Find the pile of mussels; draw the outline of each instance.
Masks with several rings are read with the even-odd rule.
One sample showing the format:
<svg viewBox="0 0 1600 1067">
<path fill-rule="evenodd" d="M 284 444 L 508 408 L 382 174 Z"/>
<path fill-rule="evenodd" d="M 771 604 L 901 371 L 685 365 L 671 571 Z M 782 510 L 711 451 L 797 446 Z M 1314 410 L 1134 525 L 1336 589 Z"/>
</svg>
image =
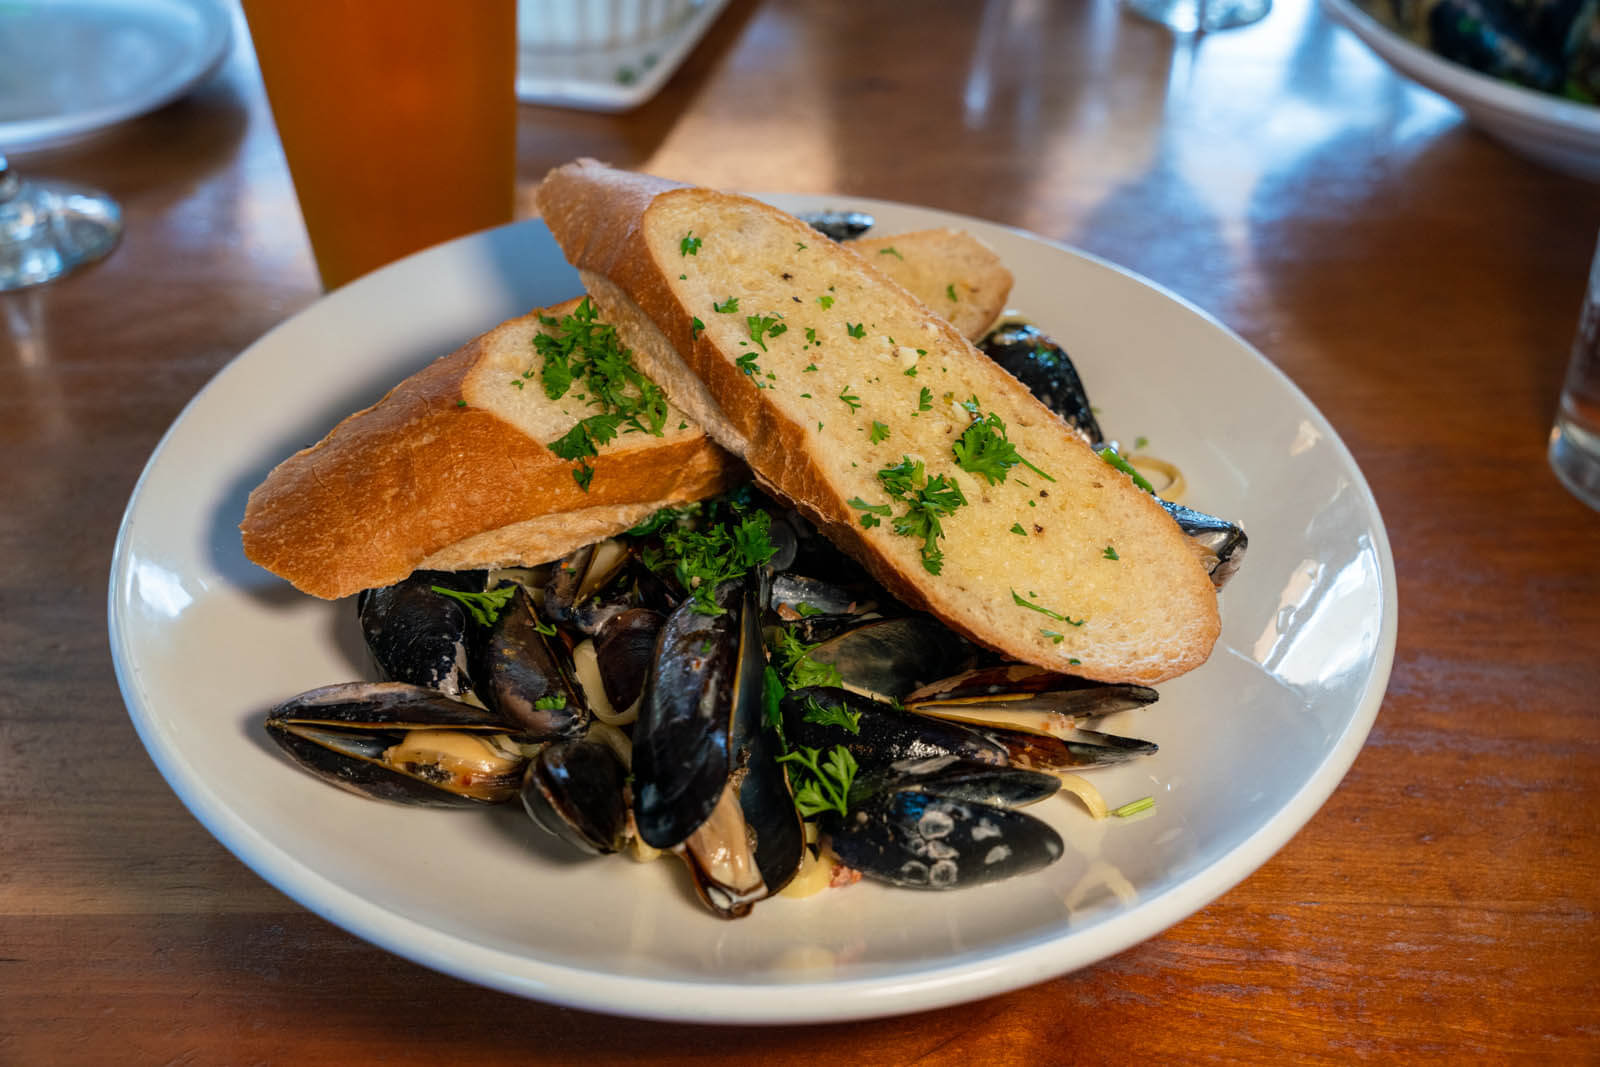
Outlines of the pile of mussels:
<svg viewBox="0 0 1600 1067">
<path fill-rule="evenodd" d="M 986 883 L 1039 869 L 1063 854 L 1062 839 L 1048 824 L 1015 809 L 1054 794 L 1064 773 L 1152 754 L 1155 744 L 1093 730 L 1096 719 L 1156 700 L 1150 687 L 1096 683 L 1002 660 L 899 604 L 798 515 L 748 489 L 659 519 L 545 568 L 512 572 L 424 572 L 356 598 L 363 632 L 384 681 L 333 685 L 298 695 L 269 713 L 268 732 L 297 762 L 327 780 L 369 797 L 409 804 L 473 806 L 519 800 L 537 824 L 581 850 L 599 854 L 646 846 L 680 855 L 702 900 L 719 916 L 737 918 L 793 880 L 810 846 L 795 794 L 826 759 L 837 774 L 813 783 L 810 808 L 825 845 L 842 865 L 894 885 L 938 890 Z M 996 330 L 982 346 L 1097 446 L 1101 435 L 1067 355 L 1031 327 L 1012 325 Z M 757 517 L 773 553 L 696 597 L 671 563 L 667 543 L 674 533 L 734 528 Z M 1218 587 L 1239 566 L 1247 540 L 1237 525 L 1169 503 L 1179 525 L 1207 551 Z"/>
</svg>

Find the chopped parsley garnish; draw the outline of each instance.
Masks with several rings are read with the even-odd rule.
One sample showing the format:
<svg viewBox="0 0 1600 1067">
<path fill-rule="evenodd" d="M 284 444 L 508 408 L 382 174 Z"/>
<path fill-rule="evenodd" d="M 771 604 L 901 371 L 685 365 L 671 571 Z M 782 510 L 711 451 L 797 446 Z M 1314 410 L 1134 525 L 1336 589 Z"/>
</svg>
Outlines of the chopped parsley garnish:
<svg viewBox="0 0 1600 1067">
<path fill-rule="evenodd" d="M 858 410 L 861 406 L 860 397 L 850 392 L 852 386 L 847 384 L 838 395 L 838 398 L 851 408 L 852 412 Z"/>
<path fill-rule="evenodd" d="M 796 250 L 798 251 L 807 249 L 808 245 L 804 242 L 796 241 Z"/>
<path fill-rule="evenodd" d="M 904 260 L 903 255 L 896 249 L 892 246 L 887 246 L 879 250 L 879 254 L 887 254 L 894 255 L 897 259 Z"/>
<path fill-rule="evenodd" d="M 692 335 L 695 339 L 704 329 L 704 323 L 697 317 L 693 317 L 691 323 Z"/>
<path fill-rule="evenodd" d="M 728 313 L 737 312 L 739 305 L 739 299 L 735 296 L 731 296 L 723 302 L 719 303 L 713 302 L 713 310 L 719 313 Z"/>
<path fill-rule="evenodd" d="M 726 613 L 715 602 L 716 589 L 724 581 L 741 576 L 749 569 L 765 563 L 777 550 L 768 537 L 770 517 L 766 512 L 757 510 L 747 514 L 736 524 L 715 524 L 702 531 L 680 528 L 668 530 L 662 538 L 666 556 L 662 561 L 670 564 L 679 582 L 694 598 L 696 612 L 713 616 Z"/>
<path fill-rule="evenodd" d="M 1026 536 L 1026 532 L 1020 523 L 1014 523 L 1010 529 L 1012 533 L 1023 536 Z"/>
<path fill-rule="evenodd" d="M 865 326 L 861 323 L 847 323 L 847 333 L 852 337 L 858 339 L 864 337 L 865 331 Z"/>
<path fill-rule="evenodd" d="M 787 331 L 787 326 L 782 321 L 782 315 L 775 314 L 768 316 L 751 315 L 746 317 L 751 340 L 759 346 L 763 351 L 768 351 L 763 337 L 770 337 L 775 338 Z"/>
<path fill-rule="evenodd" d="M 834 297 L 830 295 L 822 295 L 817 298 L 818 304 L 825 310 L 830 309 L 834 302 Z"/>
<path fill-rule="evenodd" d="M 1020 464 L 1049 481 L 1055 480 L 1022 457 L 1008 440 L 1004 423 L 995 412 L 983 417 L 977 408 L 977 401 L 975 397 L 961 405 L 976 416 L 975 420 L 954 443 L 952 450 L 958 467 L 983 478 L 993 485 L 1004 481 L 1010 468 Z"/>
<path fill-rule="evenodd" d="M 667 403 L 663 391 L 634 365 L 630 350 L 621 344 L 613 326 L 602 322 L 587 296 L 569 316 L 539 316 L 546 331 L 534 336 L 533 347 L 542 360 L 539 376 L 545 395 L 553 401 L 563 398 L 576 382 L 582 381 L 588 391 L 577 398 L 600 411 L 583 418 L 566 434 L 547 446 L 562 459 L 581 459 L 599 454 L 597 448 L 615 438 L 619 432 L 644 432 L 661 437 L 667 415 Z M 592 471 L 587 462 L 573 472 L 580 487 L 587 490 Z M 523 378 L 531 377 L 532 370 L 523 373 Z"/>
<path fill-rule="evenodd" d="M 1119 560 L 1120 558 L 1114 547 L 1108 544 L 1104 549 L 1103 558 L 1114 561 Z"/>
<path fill-rule="evenodd" d="M 914 364 L 902 372 L 905 376 L 916 377 L 918 373 L 918 366 Z"/>
<path fill-rule="evenodd" d="M 946 291 L 947 298 L 952 301 L 958 301 L 958 297 L 953 283 L 947 284 Z"/>
<path fill-rule="evenodd" d="M 1061 632 L 1041 628 L 1040 633 L 1045 636 L 1051 639 L 1053 643 L 1058 644 L 1062 643 L 1064 636 Z"/>
<path fill-rule="evenodd" d="M 1100 457 L 1109 465 L 1129 476 L 1135 485 L 1146 492 L 1155 495 L 1155 491 L 1151 483 L 1109 445 L 1099 451 Z"/>
<path fill-rule="evenodd" d="M 869 441 L 874 444 L 880 443 L 888 438 L 890 432 L 887 425 L 879 421 L 873 421 L 869 433 Z"/>
<path fill-rule="evenodd" d="M 808 343 L 815 343 L 817 339 L 816 335 L 816 331 L 814 327 L 807 327 L 805 330 L 805 336 Z"/>
<path fill-rule="evenodd" d="M 854 497 L 847 502 L 850 506 L 864 512 L 859 518 L 861 526 L 868 529 L 875 527 L 881 524 L 880 516 L 887 517 L 892 515 L 892 508 L 886 504 L 876 505 L 867 503 L 859 497 Z"/>
<path fill-rule="evenodd" d="M 533 706 L 537 710 L 558 710 L 567 707 L 567 700 L 564 694 L 553 694 L 536 699 Z"/>
<path fill-rule="evenodd" d="M 467 404 L 466 400 L 462 399 L 458 399 L 455 405 L 459 408 L 466 408 Z"/>
<path fill-rule="evenodd" d="M 701 238 L 692 235 L 692 230 L 689 230 L 680 241 L 680 254 L 684 256 L 697 255 L 698 251 L 701 246 L 702 242 Z"/>
<path fill-rule="evenodd" d="M 1043 606 L 1032 603 L 1012 589 L 1013 600 L 1017 605 L 1042 614 L 1075 627 L 1082 627 L 1087 619 L 1075 620 L 1066 615 L 1057 612 Z"/>
<path fill-rule="evenodd" d="M 761 369 L 756 362 L 757 354 L 752 351 L 743 354 L 736 359 L 736 364 L 745 375 L 754 375 L 760 373 Z"/>
<path fill-rule="evenodd" d="M 931 574 L 940 574 L 942 567 L 943 553 L 936 545 L 942 534 L 941 519 L 952 516 L 956 509 L 967 503 L 958 485 L 939 475 L 928 479 L 922 462 L 903 455 L 901 463 L 880 470 L 876 474 L 887 492 L 908 506 L 906 512 L 893 520 L 892 528 L 896 534 L 920 538 L 923 543 L 921 555 L 924 568 Z"/>
<path fill-rule="evenodd" d="M 928 387 L 923 387 L 920 391 L 917 411 L 921 412 L 931 410 L 932 404 L 932 392 Z"/>
<path fill-rule="evenodd" d="M 583 492 L 588 491 L 593 475 L 593 469 L 585 459 L 576 467 L 572 469 L 572 474 L 575 481 Z"/>
<path fill-rule="evenodd" d="M 819 369 L 816 364 L 810 363 L 803 369 L 803 373 L 815 372 Z"/>
<path fill-rule="evenodd" d="M 1134 446 L 1135 448 L 1141 450 L 1147 447 L 1148 443 L 1148 438 L 1144 436 L 1140 436 L 1135 439 Z"/>
<path fill-rule="evenodd" d="M 829 753 L 825 762 L 819 763 L 820 749 L 803 747 L 779 757 L 778 762 L 794 762 L 809 771 L 810 777 L 802 779 L 799 787 L 795 792 L 795 805 L 803 816 L 810 817 L 825 811 L 836 811 L 842 816 L 847 813 L 847 798 L 858 768 L 855 759 L 844 745 L 836 745 Z"/>
<path fill-rule="evenodd" d="M 514 585 L 507 585 L 496 589 L 478 593 L 461 591 L 435 585 L 431 585 L 429 590 L 457 601 L 463 605 L 477 622 L 484 626 L 493 626 L 498 618 L 515 594 L 518 587 Z"/>
</svg>

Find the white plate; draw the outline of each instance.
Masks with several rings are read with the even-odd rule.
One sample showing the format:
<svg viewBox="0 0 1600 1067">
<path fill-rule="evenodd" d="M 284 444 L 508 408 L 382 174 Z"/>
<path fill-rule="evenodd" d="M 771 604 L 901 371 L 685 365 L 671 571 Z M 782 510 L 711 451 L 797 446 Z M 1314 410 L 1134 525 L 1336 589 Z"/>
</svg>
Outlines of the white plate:
<svg viewBox="0 0 1600 1067">
<path fill-rule="evenodd" d="M 1575 176 L 1600 181 L 1600 107 L 1583 104 L 1502 81 L 1442 57 L 1392 31 L 1361 9 L 1353 0 L 1321 0 L 1328 15 L 1352 31 L 1395 70 L 1452 101 L 1481 129 L 1519 153 L 1550 167 Z"/>
<path fill-rule="evenodd" d="M 716 19 L 729 0 L 697 0 L 683 20 L 656 36 L 599 47 L 578 47 L 565 43 L 551 44 L 532 35 L 541 24 L 527 13 L 519 21 L 520 38 L 517 86 L 518 99 L 528 103 L 615 113 L 633 108 L 654 96 Z M 546 0 L 523 0 L 531 14 L 557 18 L 568 11 L 569 4 L 551 4 Z M 636 7 L 645 11 L 649 0 L 642 0 Z M 590 6 L 581 10 L 606 10 Z"/>
<path fill-rule="evenodd" d="M 305 906 L 355 934 L 424 965 L 499 989 L 585 1009 L 689 1021 L 811 1021 L 898 1013 L 977 998 L 1071 971 L 1138 943 L 1202 907 L 1262 864 L 1310 818 L 1339 782 L 1365 740 L 1386 686 L 1396 631 L 1395 577 L 1384 528 L 1363 476 L 1329 424 L 1282 374 L 1234 334 L 1180 300 L 1109 264 L 1017 231 L 940 212 L 858 199 L 774 196 L 789 211 L 845 206 L 873 211 L 884 234 L 931 226 L 963 226 L 993 245 L 1017 275 L 1014 299 L 1074 354 L 1108 431 L 1182 464 L 1194 506 L 1243 520 L 1251 536 L 1249 560 L 1222 595 L 1223 637 L 1207 665 L 1162 687 L 1160 703 L 1110 722 L 1109 729 L 1159 741 L 1158 756 L 1095 774 L 1112 804 L 1156 795 L 1153 816 L 1094 823 L 1065 798 L 1037 808 L 1064 833 L 1070 854 L 1045 872 L 985 888 L 937 895 L 864 884 L 801 901 L 768 901 L 742 922 L 718 921 L 693 900 L 678 864 L 576 859 L 510 808 L 489 813 L 411 810 L 368 801 L 323 785 L 278 755 L 260 725 L 270 706 L 312 686 L 359 677 L 364 659 L 351 604 L 312 601 L 243 559 L 236 528 L 248 493 L 273 465 L 421 365 L 502 319 L 579 293 L 578 281 L 539 221 L 517 223 L 422 252 L 337 291 L 274 330 L 234 360 L 189 404 L 157 448 L 128 505 L 111 568 L 108 615 L 117 674 L 134 723 L 160 770 L 200 822 L 248 865 Z"/>
<path fill-rule="evenodd" d="M 35 148 L 74 138 L 146 113 L 171 102 L 211 75 L 226 56 L 231 36 L 231 16 L 215 0 L 53 0 L 49 2 L 0 3 L 0 150 Z"/>
</svg>

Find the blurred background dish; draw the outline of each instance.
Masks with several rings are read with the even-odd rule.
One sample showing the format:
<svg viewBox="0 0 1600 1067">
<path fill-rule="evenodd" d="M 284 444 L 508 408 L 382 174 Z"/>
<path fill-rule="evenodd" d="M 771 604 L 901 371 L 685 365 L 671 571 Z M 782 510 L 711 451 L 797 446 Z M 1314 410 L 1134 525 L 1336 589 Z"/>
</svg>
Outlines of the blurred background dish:
<svg viewBox="0 0 1600 1067">
<path fill-rule="evenodd" d="M 1436 54 L 1397 33 L 1350 0 L 1320 0 L 1326 13 L 1361 38 L 1375 53 L 1397 71 L 1452 101 L 1482 130 L 1524 156 L 1569 174 L 1600 182 L 1600 107 L 1514 84 Z"/>
<path fill-rule="evenodd" d="M 216 71 L 229 50 L 232 14 L 215 0 L 57 0 L 51 3 L 0 4 L 0 149 L 20 151 L 65 141 L 144 114 L 179 98 Z"/>
</svg>

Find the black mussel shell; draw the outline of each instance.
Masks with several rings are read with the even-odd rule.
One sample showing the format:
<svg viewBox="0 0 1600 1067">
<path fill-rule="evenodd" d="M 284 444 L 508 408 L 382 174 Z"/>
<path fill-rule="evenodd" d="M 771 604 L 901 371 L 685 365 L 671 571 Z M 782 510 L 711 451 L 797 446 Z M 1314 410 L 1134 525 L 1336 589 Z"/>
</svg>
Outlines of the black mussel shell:
<svg viewBox="0 0 1600 1067">
<path fill-rule="evenodd" d="M 860 614 L 873 606 L 871 601 L 862 599 L 859 588 L 837 585 L 830 582 L 792 573 L 780 573 L 771 580 L 767 604 L 773 611 L 790 618 L 819 614 L 831 615 Z"/>
<path fill-rule="evenodd" d="M 1209 555 L 1206 565 L 1214 587 L 1221 589 L 1242 564 L 1248 545 L 1248 538 L 1239 523 L 1217 517 L 1168 501 L 1159 501 L 1188 537 L 1206 549 Z"/>
<path fill-rule="evenodd" d="M 617 755 L 604 744 L 581 740 L 552 743 L 543 748 L 528 766 L 520 793 L 525 810 L 537 825 L 584 852 L 595 855 L 618 852 L 624 842 L 627 809 L 624 788 L 627 772 Z"/>
<path fill-rule="evenodd" d="M 730 757 L 730 737 L 735 711 L 743 701 L 759 700 L 766 654 L 757 640 L 752 648 L 742 638 L 743 582 L 729 580 L 717 590 L 714 600 L 724 613 L 712 616 L 699 613 L 693 600 L 686 601 L 669 616 L 658 638 L 656 661 L 633 733 L 634 811 L 639 837 L 654 848 L 674 848 L 705 821 L 718 801 L 733 769 Z"/>
<path fill-rule="evenodd" d="M 1044 404 L 1074 427 L 1092 446 L 1099 447 L 1105 438 L 1093 413 L 1083 383 L 1066 351 L 1033 326 L 1025 323 L 1008 323 L 996 328 L 979 345 L 981 350 L 1025 385 Z"/>
<path fill-rule="evenodd" d="M 1113 765 L 1155 754 L 1160 747 L 1154 742 L 1085 730 L 1074 730 L 1070 739 L 1011 730 L 979 728 L 985 737 L 1004 748 L 1012 765 L 1045 772 L 1060 771 L 1074 772 L 1089 767 Z"/>
<path fill-rule="evenodd" d="M 996 765 L 1007 763 L 1006 747 L 977 730 L 961 724 L 918 716 L 864 696 L 829 687 L 805 687 L 788 692 L 780 704 L 788 744 L 826 751 L 843 744 L 863 768 L 907 759 L 950 755 Z"/>
<path fill-rule="evenodd" d="M 851 789 L 850 804 L 855 807 L 871 798 L 894 791 L 911 790 L 929 793 L 955 800 L 969 801 L 1005 808 L 1014 808 L 1035 803 L 1055 794 L 1060 789 L 1060 779 L 1053 774 L 962 759 L 950 755 L 929 758 L 901 760 L 858 775 Z"/>
<path fill-rule="evenodd" d="M 456 572 L 418 571 L 396 585 L 360 592 L 356 602 L 364 638 L 383 678 L 433 688 L 453 697 L 471 690 L 467 651 L 473 623 L 461 602 L 434 591 L 435 587 L 464 592 L 482 592 L 487 572 Z"/>
<path fill-rule="evenodd" d="M 842 816 L 831 816 L 823 822 L 840 862 L 875 879 L 910 888 L 949 889 L 985 884 L 1032 872 L 1058 860 L 1065 850 L 1060 836 L 1048 824 L 1020 812 L 916 791 L 899 791 L 874 799 Z"/>
<path fill-rule="evenodd" d="M 666 620 L 663 614 L 644 608 L 631 608 L 612 617 L 600 630 L 595 639 L 595 650 L 600 679 L 608 701 L 617 712 L 625 711 L 637 701 L 644 688 L 654 662 L 657 637 Z"/>
<path fill-rule="evenodd" d="M 479 699 L 518 730 L 540 739 L 575 738 L 588 728 L 592 717 L 559 636 L 540 633 L 540 621 L 527 590 L 517 586 L 514 596 L 501 612 L 487 638 L 477 645 L 474 663 Z"/>
<path fill-rule="evenodd" d="M 864 212 L 831 210 L 800 214 L 796 217 L 811 226 L 819 232 L 836 241 L 843 242 L 856 238 L 868 231 L 875 225 L 874 217 Z"/>
<path fill-rule="evenodd" d="M 891 700 L 899 699 L 929 681 L 972 663 L 976 657 L 970 645 L 938 622 L 923 614 L 868 621 L 826 640 L 810 650 L 811 660 L 836 667 L 845 685 Z"/>
<path fill-rule="evenodd" d="M 302 767 L 328 782 L 369 798 L 413 805 L 460 807 L 502 802 L 514 795 L 523 769 L 521 760 L 508 758 L 504 769 L 476 777 L 468 782 L 437 767 L 395 761 L 391 753 L 409 737 L 425 736 L 429 731 L 490 737 L 508 734 L 506 725 L 486 710 L 445 697 L 436 690 L 397 682 L 356 682 L 323 687 L 300 694 L 272 710 L 265 723 L 269 736 Z"/>
</svg>

